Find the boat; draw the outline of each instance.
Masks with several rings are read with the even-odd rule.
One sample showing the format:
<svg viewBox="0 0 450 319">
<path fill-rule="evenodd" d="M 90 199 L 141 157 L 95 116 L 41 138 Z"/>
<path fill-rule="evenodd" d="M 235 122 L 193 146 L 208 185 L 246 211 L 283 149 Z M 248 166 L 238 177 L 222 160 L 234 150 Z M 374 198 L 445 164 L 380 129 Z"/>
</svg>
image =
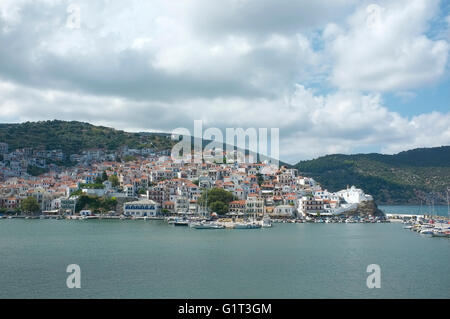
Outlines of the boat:
<svg viewBox="0 0 450 319">
<path fill-rule="evenodd" d="M 189 226 L 189 220 L 185 219 L 177 219 L 175 220 L 174 220 L 172 224 L 175 226 Z"/>
<path fill-rule="evenodd" d="M 177 217 L 172 217 L 173 216 L 169 217 L 166 217 L 165 220 L 168 224 L 173 224 L 177 219 Z"/>
<path fill-rule="evenodd" d="M 445 231 L 441 229 L 437 229 L 433 231 L 432 234 L 433 237 L 447 237 L 449 236 L 448 231 Z"/>
<path fill-rule="evenodd" d="M 423 228 L 420 230 L 420 234 L 431 235 L 433 235 L 434 231 L 432 228 L 425 227 L 427 228 Z"/>
<path fill-rule="evenodd" d="M 89 216 L 83 215 L 82 217 L 81 215 L 79 219 L 82 220 L 94 219 L 96 217 L 94 216 Z"/>
<path fill-rule="evenodd" d="M 199 222 L 193 222 L 189 223 L 189 227 L 196 229 L 224 229 L 225 227 L 225 226 L 216 222 L 210 222 L 203 221 Z"/>
<path fill-rule="evenodd" d="M 269 228 L 273 226 L 272 225 L 270 218 L 263 218 L 263 219 L 261 223 L 261 227 L 265 228 Z"/>
<path fill-rule="evenodd" d="M 240 223 L 235 223 L 234 228 L 235 229 L 257 229 L 262 227 L 262 225 L 255 222 L 238 222 Z"/>
</svg>

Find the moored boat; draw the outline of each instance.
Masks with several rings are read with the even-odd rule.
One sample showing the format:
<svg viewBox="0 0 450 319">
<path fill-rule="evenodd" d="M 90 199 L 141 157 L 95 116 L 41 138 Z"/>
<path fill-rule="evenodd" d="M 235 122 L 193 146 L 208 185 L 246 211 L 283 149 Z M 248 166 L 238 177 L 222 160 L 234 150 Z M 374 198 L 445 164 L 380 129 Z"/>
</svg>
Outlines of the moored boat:
<svg viewBox="0 0 450 319">
<path fill-rule="evenodd" d="M 210 222 L 202 221 L 200 222 L 192 222 L 188 225 L 192 228 L 199 229 L 224 229 L 225 227 L 225 226 L 219 223 L 215 222 Z"/>
<path fill-rule="evenodd" d="M 262 227 L 262 225 L 254 222 L 239 222 L 241 223 L 236 223 L 234 226 L 235 229 L 257 229 Z"/>
<path fill-rule="evenodd" d="M 448 231 L 445 231 L 441 229 L 437 229 L 433 231 L 432 236 L 435 237 L 447 237 L 449 236 Z"/>
</svg>

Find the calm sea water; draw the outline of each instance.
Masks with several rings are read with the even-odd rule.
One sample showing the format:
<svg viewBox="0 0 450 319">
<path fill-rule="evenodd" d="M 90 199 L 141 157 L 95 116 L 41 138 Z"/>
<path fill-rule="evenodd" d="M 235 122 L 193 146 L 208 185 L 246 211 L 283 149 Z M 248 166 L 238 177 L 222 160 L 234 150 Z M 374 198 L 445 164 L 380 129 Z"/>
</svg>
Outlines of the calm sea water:
<svg viewBox="0 0 450 319">
<path fill-rule="evenodd" d="M 450 298 L 450 240 L 446 238 L 431 238 L 402 229 L 402 224 L 277 224 L 272 229 L 246 230 L 200 230 L 170 226 L 160 221 L 118 221 L 14 220 L 2 219 L 0 223 L 0 298 Z M 66 268 L 68 264 L 78 264 L 81 268 L 81 289 L 67 289 L 66 284 Z M 381 289 L 368 289 L 366 285 L 366 266 L 377 263 L 381 268 Z"/>
<path fill-rule="evenodd" d="M 440 205 L 432 207 L 428 205 L 428 206 L 423 205 L 423 206 L 418 205 L 402 206 L 397 205 L 395 206 L 384 205 L 384 206 L 380 205 L 379 208 L 386 213 L 410 214 L 415 214 L 419 215 L 428 214 L 444 216 L 449 216 L 449 210 L 448 206 L 444 206 Z"/>
</svg>

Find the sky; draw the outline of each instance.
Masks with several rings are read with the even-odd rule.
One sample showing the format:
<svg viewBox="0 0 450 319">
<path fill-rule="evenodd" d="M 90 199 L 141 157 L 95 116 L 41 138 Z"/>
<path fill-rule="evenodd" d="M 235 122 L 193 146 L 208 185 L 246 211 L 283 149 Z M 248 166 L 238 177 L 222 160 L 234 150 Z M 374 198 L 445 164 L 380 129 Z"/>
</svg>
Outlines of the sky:
<svg viewBox="0 0 450 319">
<path fill-rule="evenodd" d="M 0 123 L 59 119 L 83 121 L 130 131 L 170 131 L 182 127 L 193 130 L 194 120 L 203 120 L 203 128 L 216 127 L 225 132 L 225 128 L 279 128 L 281 160 L 291 163 L 333 153 L 379 152 L 391 154 L 414 148 L 450 145 L 450 77 L 449 68 L 450 30 L 450 5 L 448 1 L 424 0 L 370 1 L 340 0 L 220 0 L 135 1 L 109 0 L 0 0 Z"/>
</svg>

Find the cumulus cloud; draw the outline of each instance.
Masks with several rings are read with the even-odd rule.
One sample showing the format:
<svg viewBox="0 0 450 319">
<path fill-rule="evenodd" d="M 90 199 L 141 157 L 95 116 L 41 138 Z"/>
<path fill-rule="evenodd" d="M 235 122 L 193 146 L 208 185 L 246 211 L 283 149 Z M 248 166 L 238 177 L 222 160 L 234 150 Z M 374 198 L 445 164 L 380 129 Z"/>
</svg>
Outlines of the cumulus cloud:
<svg viewBox="0 0 450 319">
<path fill-rule="evenodd" d="M 3 11 L 18 12 L 13 20 L 6 19 L 0 20 L 0 27 L 8 30 L 0 34 L 0 43 L 4 44 L 0 57 L 0 72 L 3 77 L 30 85 L 51 88 L 80 90 L 95 94 L 125 96 L 132 99 L 148 99 L 163 100 L 200 97 L 245 96 L 249 97 L 275 95 L 290 83 L 303 77 L 318 61 L 317 55 L 312 49 L 308 39 L 300 34 L 276 35 L 268 34 L 262 38 L 247 37 L 232 33 L 219 35 L 215 39 L 200 37 L 177 11 L 186 4 L 182 1 L 178 7 L 167 6 L 164 1 L 143 2 L 132 1 L 126 4 L 120 1 L 109 1 L 103 7 L 87 1 L 73 2 L 80 7 L 80 29 L 66 28 L 67 4 L 63 1 L 50 1 L 31 1 L 9 6 Z"/>
<path fill-rule="evenodd" d="M 350 153 L 354 150 L 369 145 L 374 146 L 386 153 L 391 153 L 415 147 L 430 147 L 450 144 L 450 113 L 445 114 L 434 112 L 420 115 L 409 119 L 384 107 L 380 94 L 361 95 L 357 93 L 341 92 L 325 95 L 316 94 L 313 90 L 297 84 L 290 99 L 279 98 L 275 99 L 257 98 L 253 99 L 239 98 L 196 99 L 179 102 L 160 102 L 130 101 L 126 99 L 64 92 L 60 91 L 25 88 L 4 81 L 0 86 L 0 114 L 4 121 L 13 120 L 23 121 L 52 119 L 79 120 L 131 131 L 160 131 L 169 132 L 178 127 L 185 127 L 193 133 L 193 120 L 203 119 L 204 130 L 210 127 L 219 127 L 225 135 L 226 128 L 275 127 L 280 128 L 280 151 L 282 160 L 293 163 L 301 159 L 307 159 L 330 153 Z M 45 114 L 41 111 L 45 107 Z"/>
<path fill-rule="evenodd" d="M 330 78 L 333 84 L 344 89 L 387 91 L 402 90 L 419 87 L 439 79 L 444 73 L 447 62 L 449 45 L 445 40 L 434 41 L 425 35 L 430 19 L 435 15 L 439 6 L 439 1 L 419 0 L 403 1 L 387 2 L 380 5 L 372 5 L 360 7 L 349 19 L 347 26 L 343 29 L 338 29 L 334 24 L 325 29 L 324 36 L 330 38 L 330 55 L 336 63 Z"/>
<path fill-rule="evenodd" d="M 381 2 L 376 6 L 361 6 L 357 1 L 305 1 L 229 0 L 214 2 L 204 0 L 154 1 L 124 1 L 1 0 L 0 8 L 0 122 L 53 119 L 80 120 L 132 131 L 169 131 L 178 127 L 192 128 L 194 119 L 202 119 L 205 127 L 280 128 L 281 159 L 292 162 L 334 152 L 349 153 L 362 148 L 377 151 L 393 152 L 419 146 L 435 146 L 449 143 L 450 114 L 427 111 L 412 118 L 389 110 L 383 100 L 384 91 L 392 91 L 407 101 L 415 97 L 415 89 L 439 80 L 446 71 L 449 46 L 445 39 L 435 40 L 427 36 L 428 23 L 439 11 L 438 1 Z M 67 28 L 69 3 L 80 8 L 80 28 Z"/>
</svg>

